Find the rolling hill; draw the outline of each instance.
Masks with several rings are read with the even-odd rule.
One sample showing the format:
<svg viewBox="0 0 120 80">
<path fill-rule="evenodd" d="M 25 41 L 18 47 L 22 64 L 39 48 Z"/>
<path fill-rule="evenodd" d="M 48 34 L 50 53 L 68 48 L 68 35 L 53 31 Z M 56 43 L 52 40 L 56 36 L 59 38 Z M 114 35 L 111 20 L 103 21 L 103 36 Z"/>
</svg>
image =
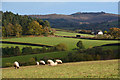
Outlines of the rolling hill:
<svg viewBox="0 0 120 80">
<path fill-rule="evenodd" d="M 98 12 L 92 13 L 94 12 L 87 13 L 83 12 L 85 13 L 77 12 L 79 13 L 75 13 L 70 15 L 56 14 L 40 15 L 27 15 L 34 18 L 39 18 L 43 20 L 48 20 L 50 23 L 52 28 L 56 28 L 69 29 L 83 29 L 96 30 L 100 30 L 98 29 L 103 30 L 107 30 L 111 27 L 117 27 L 118 21 L 118 15 L 114 14 L 107 13 L 103 12 Z"/>
</svg>

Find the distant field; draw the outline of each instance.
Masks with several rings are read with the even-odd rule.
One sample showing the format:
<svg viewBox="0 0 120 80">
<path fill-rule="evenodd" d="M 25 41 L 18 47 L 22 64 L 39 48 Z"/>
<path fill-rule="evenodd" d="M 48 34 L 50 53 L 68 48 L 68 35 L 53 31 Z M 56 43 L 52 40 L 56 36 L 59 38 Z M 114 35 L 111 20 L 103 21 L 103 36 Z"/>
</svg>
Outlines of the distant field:
<svg viewBox="0 0 120 80">
<path fill-rule="evenodd" d="M 12 67 L 8 68 L 3 68 L 2 71 L 2 78 L 118 78 L 118 60 L 107 60 L 103 61 L 90 61 L 80 62 L 66 63 L 55 66 L 47 66 L 49 65 L 42 66 L 44 65 L 40 66 L 32 66 L 20 67 L 20 69 L 17 69 L 17 70 Z"/>
<path fill-rule="evenodd" d="M 74 33 L 67 32 L 61 31 L 56 31 L 55 35 L 62 36 L 74 36 L 75 37 L 77 35 L 86 36 L 90 37 L 94 37 L 94 35 L 86 34 Z"/>
<path fill-rule="evenodd" d="M 30 43 L 43 44 L 53 46 L 51 45 L 56 45 L 60 43 L 64 43 L 68 46 L 68 50 L 73 50 L 71 49 L 77 48 L 76 44 L 79 40 L 83 41 L 83 43 L 86 49 L 87 48 L 97 46 L 104 45 L 105 44 L 118 43 L 118 41 L 110 40 L 94 40 L 80 39 L 70 38 L 56 37 L 20 37 L 22 38 L 17 38 L 3 39 L 3 41 L 10 41 L 21 42 Z M 5 46 L 7 46 L 6 44 Z"/>
<path fill-rule="evenodd" d="M 60 52 L 51 52 L 47 53 L 35 54 L 27 55 L 17 56 L 5 58 L 2 58 L 2 64 L 4 67 L 6 63 L 12 63 L 17 60 L 19 62 L 23 61 L 21 62 L 27 62 L 31 59 L 29 58 L 35 57 L 39 58 L 37 59 L 39 60 L 43 58 L 44 57 L 57 58 L 61 58 L 65 57 L 68 53 L 68 51 L 62 51 Z"/>
</svg>

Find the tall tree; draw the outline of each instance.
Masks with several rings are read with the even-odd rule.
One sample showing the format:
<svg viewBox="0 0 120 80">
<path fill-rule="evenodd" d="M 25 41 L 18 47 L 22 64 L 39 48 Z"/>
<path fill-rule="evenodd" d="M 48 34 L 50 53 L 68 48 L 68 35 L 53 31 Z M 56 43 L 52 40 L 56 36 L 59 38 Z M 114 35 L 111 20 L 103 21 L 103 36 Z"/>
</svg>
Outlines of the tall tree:
<svg viewBox="0 0 120 80">
<path fill-rule="evenodd" d="M 14 29 L 14 35 L 15 33 L 16 37 L 20 37 L 22 33 L 22 29 L 21 25 L 17 24 L 15 24 Z"/>
<path fill-rule="evenodd" d="M 38 25 L 40 24 L 36 21 L 31 21 L 33 22 L 29 23 L 28 27 L 29 31 L 28 29 L 28 34 L 35 35 L 40 35 L 42 32 L 42 25 Z"/>
<path fill-rule="evenodd" d="M 13 26 L 10 22 L 6 27 L 5 25 L 6 36 L 9 37 L 7 36 L 12 36 L 13 34 Z"/>
</svg>

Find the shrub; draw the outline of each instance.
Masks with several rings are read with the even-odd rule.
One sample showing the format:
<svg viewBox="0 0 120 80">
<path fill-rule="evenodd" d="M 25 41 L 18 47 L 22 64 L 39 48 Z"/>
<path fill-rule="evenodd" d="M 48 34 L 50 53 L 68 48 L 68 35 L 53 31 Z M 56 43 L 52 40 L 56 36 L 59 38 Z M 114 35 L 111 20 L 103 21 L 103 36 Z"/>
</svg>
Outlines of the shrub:
<svg viewBox="0 0 120 80">
<path fill-rule="evenodd" d="M 28 66 L 29 64 L 29 62 L 20 62 L 20 66 Z"/>
<path fill-rule="evenodd" d="M 47 51 L 46 47 L 44 46 L 43 45 L 42 51 L 43 53 Z"/>
<path fill-rule="evenodd" d="M 83 45 L 82 41 L 78 41 L 76 45 L 79 49 L 84 49 L 84 45 Z"/>
<path fill-rule="evenodd" d="M 94 60 L 92 55 L 87 54 L 85 55 L 84 56 L 85 61 L 90 61 Z"/>
<path fill-rule="evenodd" d="M 35 65 L 36 63 L 35 59 L 34 58 L 30 58 L 29 63 L 31 65 Z"/>
<path fill-rule="evenodd" d="M 66 51 L 68 49 L 66 45 L 67 44 L 61 43 L 57 45 L 56 44 L 55 49 L 58 51 Z"/>
</svg>

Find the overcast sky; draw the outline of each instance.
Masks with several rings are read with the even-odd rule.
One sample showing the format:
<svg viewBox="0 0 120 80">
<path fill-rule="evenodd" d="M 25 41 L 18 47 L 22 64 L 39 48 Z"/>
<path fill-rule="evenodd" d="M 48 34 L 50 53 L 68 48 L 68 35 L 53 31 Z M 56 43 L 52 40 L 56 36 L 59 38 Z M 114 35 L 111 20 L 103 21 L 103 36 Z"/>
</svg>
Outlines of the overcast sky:
<svg viewBox="0 0 120 80">
<path fill-rule="evenodd" d="M 118 3 L 116 2 L 3 2 L 2 5 L 2 11 L 9 11 L 23 15 L 32 14 L 43 14 L 41 15 L 50 14 L 70 14 L 78 12 L 99 12 L 103 11 L 107 13 L 111 13 L 116 14 L 118 13 Z"/>
</svg>

